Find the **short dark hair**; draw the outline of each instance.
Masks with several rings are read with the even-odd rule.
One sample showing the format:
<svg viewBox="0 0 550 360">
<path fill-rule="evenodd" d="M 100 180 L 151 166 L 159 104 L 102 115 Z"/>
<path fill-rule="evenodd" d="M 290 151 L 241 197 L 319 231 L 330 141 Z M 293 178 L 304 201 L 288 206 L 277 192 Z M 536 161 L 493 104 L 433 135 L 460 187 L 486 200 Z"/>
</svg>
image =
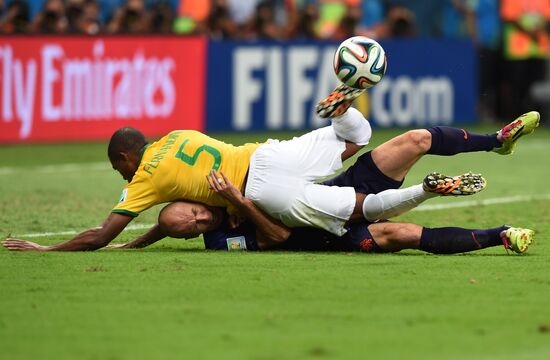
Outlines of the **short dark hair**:
<svg viewBox="0 0 550 360">
<path fill-rule="evenodd" d="M 117 130 L 112 136 L 109 143 L 108 148 L 108 156 L 111 161 L 116 161 L 120 159 L 120 153 L 123 152 L 139 153 L 139 152 L 147 143 L 147 142 L 143 134 L 138 130 L 134 128 L 129 127 L 125 127 Z"/>
</svg>

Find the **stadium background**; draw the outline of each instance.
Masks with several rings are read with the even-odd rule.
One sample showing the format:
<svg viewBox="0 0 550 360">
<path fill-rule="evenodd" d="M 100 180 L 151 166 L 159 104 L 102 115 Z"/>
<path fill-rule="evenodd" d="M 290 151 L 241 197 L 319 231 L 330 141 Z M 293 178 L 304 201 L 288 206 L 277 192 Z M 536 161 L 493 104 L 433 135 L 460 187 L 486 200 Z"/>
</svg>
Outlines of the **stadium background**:
<svg viewBox="0 0 550 360">
<path fill-rule="evenodd" d="M 105 155 L 107 138 L 119 126 L 135 126 L 154 138 L 174 128 L 201 129 L 233 144 L 292 136 L 326 124 L 312 116 L 312 108 L 336 83 L 331 67 L 332 53 L 342 39 L 357 33 L 377 38 L 388 52 L 387 78 L 354 104 L 376 125 L 371 148 L 411 127 L 449 124 L 489 133 L 524 111 L 536 109 L 544 114 L 549 100 L 546 77 L 549 0 L 460 0 L 270 1 L 242 0 L 190 1 L 93 0 L 39 1 L 0 0 L 1 18 L 0 61 L 0 233 L 52 245 L 101 222 L 118 198 L 124 183 L 110 167 Z M 544 126 L 522 141 L 515 155 L 507 157 L 484 153 L 422 159 L 412 170 L 404 185 L 410 185 L 434 169 L 452 173 L 480 170 L 489 180 L 489 188 L 472 199 L 440 199 L 398 219 L 428 226 L 494 227 L 504 223 L 536 229 L 538 241 L 525 256 L 507 256 L 501 247 L 459 256 L 432 256 L 413 251 L 385 255 L 292 253 L 206 253 L 200 239 L 186 241 L 167 239 L 144 250 L 103 250 L 91 253 L 11 253 L 0 247 L 0 359 L 120 359 L 188 357 L 198 359 L 418 358 L 545 359 L 550 357 L 549 259 L 550 203 L 546 180 L 550 175 L 546 158 L 550 150 L 550 133 Z M 511 49 L 505 41 L 519 23 L 540 41 L 527 49 Z M 116 242 L 132 240 L 155 222 L 159 207 L 140 216 Z"/>
<path fill-rule="evenodd" d="M 546 106 L 545 60 L 547 47 L 518 59 L 509 57 L 503 35 L 509 23 L 518 22 L 524 10 L 540 30 L 540 36 L 546 40 L 550 6 L 542 0 L 540 6 L 504 11 L 510 2 L 493 0 L 400 2 L 396 1 L 202 1 L 40 0 L 26 1 L 3 1 L 0 46 L 2 70 L 1 143 L 105 139 L 121 125 L 137 126 L 150 136 L 158 136 L 173 128 L 190 128 L 208 131 L 298 130 L 320 127 L 325 123 L 313 116 L 313 106 L 337 83 L 331 69 L 333 51 L 340 40 L 356 34 L 364 34 L 378 39 L 386 49 L 389 65 L 385 81 L 355 103 L 377 127 L 408 127 L 495 120 L 508 120 L 532 108 Z M 536 77 L 528 76 L 537 67 Z"/>
</svg>

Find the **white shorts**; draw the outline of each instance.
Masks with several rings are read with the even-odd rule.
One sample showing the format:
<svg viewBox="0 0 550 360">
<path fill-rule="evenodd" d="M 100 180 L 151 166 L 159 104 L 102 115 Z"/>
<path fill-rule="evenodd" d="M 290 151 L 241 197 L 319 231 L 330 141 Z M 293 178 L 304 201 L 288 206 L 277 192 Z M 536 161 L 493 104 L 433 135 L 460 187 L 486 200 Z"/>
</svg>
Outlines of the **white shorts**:
<svg viewBox="0 0 550 360">
<path fill-rule="evenodd" d="M 344 225 L 351 215 L 356 201 L 355 190 L 351 187 L 341 187 L 320 185 L 313 182 L 332 174 L 342 167 L 341 155 L 345 149 L 345 141 L 336 135 L 332 126 L 328 126 L 311 132 L 300 137 L 287 141 L 274 141 L 260 146 L 251 157 L 248 178 L 245 190 L 245 196 L 270 215 L 290 227 L 296 227 L 307 226 L 321 228 L 339 236 L 346 232 Z"/>
</svg>

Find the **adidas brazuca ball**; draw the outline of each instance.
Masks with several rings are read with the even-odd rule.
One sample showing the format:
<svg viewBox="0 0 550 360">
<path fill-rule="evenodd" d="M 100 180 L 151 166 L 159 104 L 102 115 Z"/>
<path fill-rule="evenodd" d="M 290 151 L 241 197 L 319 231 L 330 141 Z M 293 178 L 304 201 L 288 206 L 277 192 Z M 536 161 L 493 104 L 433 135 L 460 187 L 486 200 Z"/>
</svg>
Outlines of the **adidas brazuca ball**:
<svg viewBox="0 0 550 360">
<path fill-rule="evenodd" d="M 381 45 L 374 40 L 363 36 L 356 36 L 343 41 L 337 49 L 334 59 L 334 69 L 337 76 L 343 83 L 354 88 L 361 89 L 369 88 L 380 82 L 386 72 L 387 62 L 385 52 Z"/>
</svg>

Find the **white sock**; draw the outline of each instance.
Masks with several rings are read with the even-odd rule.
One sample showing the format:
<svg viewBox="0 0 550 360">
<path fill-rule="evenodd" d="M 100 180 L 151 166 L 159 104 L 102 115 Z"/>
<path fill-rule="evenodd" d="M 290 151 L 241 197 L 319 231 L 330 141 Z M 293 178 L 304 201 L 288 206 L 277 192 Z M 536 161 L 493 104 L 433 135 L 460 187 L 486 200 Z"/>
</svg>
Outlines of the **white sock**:
<svg viewBox="0 0 550 360">
<path fill-rule="evenodd" d="M 404 213 L 416 207 L 423 202 L 431 198 L 440 196 L 437 194 L 424 191 L 422 184 L 418 184 L 402 189 L 396 189 L 386 190 L 376 194 L 369 194 L 365 199 L 362 206 L 363 215 L 367 220 L 372 221 L 391 218 Z"/>
<path fill-rule="evenodd" d="M 360 145 L 366 145 L 370 140 L 372 132 L 369 122 L 364 117 L 357 109 L 351 107 L 342 115 L 331 119 L 335 133 L 340 137 L 350 142 Z"/>
</svg>

